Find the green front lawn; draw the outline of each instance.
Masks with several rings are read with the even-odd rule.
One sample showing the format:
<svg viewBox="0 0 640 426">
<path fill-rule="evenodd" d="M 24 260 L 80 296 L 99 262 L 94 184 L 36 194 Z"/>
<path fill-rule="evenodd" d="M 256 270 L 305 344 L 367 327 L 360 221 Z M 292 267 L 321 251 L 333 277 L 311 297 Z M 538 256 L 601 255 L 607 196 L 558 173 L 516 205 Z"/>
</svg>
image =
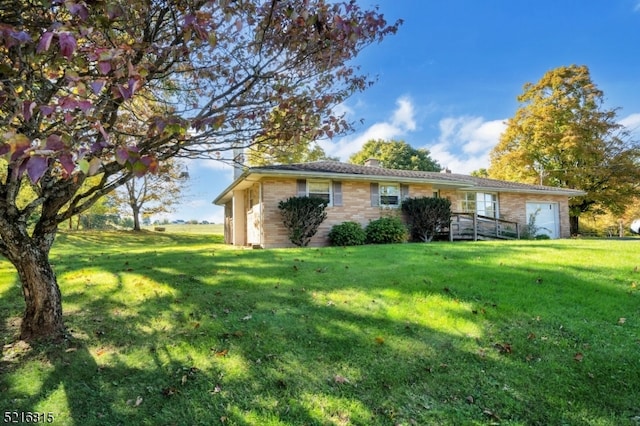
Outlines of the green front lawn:
<svg viewBox="0 0 640 426">
<path fill-rule="evenodd" d="M 469 424 L 558 425 L 638 425 L 640 416 L 640 241 L 592 241 L 580 240 L 414 244 L 315 249 L 239 250 L 222 245 L 220 236 L 144 232 L 61 234 L 52 255 L 63 294 L 66 323 L 73 337 L 64 347 L 37 346 L 32 348 L 14 340 L 23 306 L 19 285 L 9 263 L 0 260 L 0 335 L 4 344 L 0 366 L 0 406 L 7 412 L 53 413 L 56 425 L 452 425 Z"/>
</svg>

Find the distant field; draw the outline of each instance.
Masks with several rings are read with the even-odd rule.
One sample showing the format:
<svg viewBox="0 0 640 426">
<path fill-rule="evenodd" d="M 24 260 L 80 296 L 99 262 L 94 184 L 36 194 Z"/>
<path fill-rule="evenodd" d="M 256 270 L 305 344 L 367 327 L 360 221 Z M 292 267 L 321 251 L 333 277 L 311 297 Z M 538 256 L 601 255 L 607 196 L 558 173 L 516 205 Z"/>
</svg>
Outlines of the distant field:
<svg viewBox="0 0 640 426">
<path fill-rule="evenodd" d="M 159 225 L 143 226 L 145 230 L 153 231 L 158 228 L 166 228 L 163 232 L 170 233 L 202 234 L 224 234 L 224 228 L 223 224 L 168 224 L 166 225 Z"/>
</svg>

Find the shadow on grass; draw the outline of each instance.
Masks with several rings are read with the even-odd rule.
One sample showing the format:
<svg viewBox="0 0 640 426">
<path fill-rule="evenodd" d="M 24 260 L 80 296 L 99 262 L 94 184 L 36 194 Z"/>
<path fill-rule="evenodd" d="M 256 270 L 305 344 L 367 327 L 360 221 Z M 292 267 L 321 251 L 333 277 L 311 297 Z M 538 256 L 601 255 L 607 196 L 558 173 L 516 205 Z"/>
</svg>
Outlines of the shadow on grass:
<svg viewBox="0 0 640 426">
<path fill-rule="evenodd" d="M 207 247 L 178 254 L 156 246 L 139 255 L 105 249 L 99 269 L 117 278 L 117 285 L 92 295 L 90 284 L 86 289 L 65 288 L 64 276 L 70 276 L 83 266 L 57 258 L 65 303 L 73 307 L 65 320 L 75 338 L 64 347 L 38 347 L 3 365 L 1 405 L 20 411 L 38 411 L 53 404 L 68 408 L 57 416 L 63 424 L 439 424 L 508 422 L 532 424 L 589 423 L 614 424 L 640 414 L 637 404 L 640 378 L 638 361 L 626 357 L 634 351 L 593 347 L 607 344 L 593 335 L 595 326 L 615 344 L 629 338 L 623 329 L 606 321 L 610 313 L 597 311 L 599 305 L 622 304 L 627 311 L 633 304 L 625 290 L 575 276 L 573 269 L 557 270 L 547 266 L 509 267 L 509 258 L 541 245 L 509 247 L 455 246 L 444 244 L 375 248 L 239 251 Z M 585 311 L 568 309 L 584 300 L 585 293 L 599 299 L 588 318 L 576 318 Z M 119 295 L 134 273 L 147 280 L 125 301 Z M 35 389 L 19 381 L 24 373 L 44 378 Z M 530 300 L 514 300 L 514 286 L 529 288 Z M 73 241 L 97 249 L 102 242 L 81 236 Z M 195 242 L 193 237 L 164 237 L 166 244 Z M 18 299 L 12 286 L 2 298 Z M 549 244 L 546 249 L 562 252 L 565 246 Z M 495 265 L 504 257 L 505 267 Z"/>
</svg>

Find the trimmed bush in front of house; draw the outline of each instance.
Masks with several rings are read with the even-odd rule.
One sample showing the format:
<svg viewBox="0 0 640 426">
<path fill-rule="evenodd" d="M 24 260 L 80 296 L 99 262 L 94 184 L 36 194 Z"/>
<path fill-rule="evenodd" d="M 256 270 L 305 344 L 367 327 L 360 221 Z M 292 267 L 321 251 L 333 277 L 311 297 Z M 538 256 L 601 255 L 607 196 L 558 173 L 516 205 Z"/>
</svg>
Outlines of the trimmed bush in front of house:
<svg viewBox="0 0 640 426">
<path fill-rule="evenodd" d="M 351 221 L 347 221 L 332 227 L 328 235 L 331 245 L 338 246 L 346 246 L 363 245 L 366 241 L 366 232 L 359 223 Z"/>
<path fill-rule="evenodd" d="M 327 202 L 323 199 L 318 197 L 305 197 L 291 197 L 286 200 L 279 202 L 278 206 L 285 226 L 288 232 L 288 236 L 290 240 L 294 245 L 302 247 L 307 246 L 312 238 L 316 233 L 320 224 L 326 219 L 327 214 L 325 210 L 327 206 Z"/>
<path fill-rule="evenodd" d="M 385 244 L 405 242 L 407 238 L 407 231 L 406 227 L 398 217 L 382 217 L 382 218 L 370 221 L 365 230 L 366 234 L 366 242 L 370 244 Z"/>
<path fill-rule="evenodd" d="M 404 214 L 406 215 L 412 240 L 415 241 L 427 242 L 431 241 L 438 232 L 449 227 L 451 219 L 451 201 L 445 198 L 427 197 L 416 197 L 403 200 L 401 207 Z"/>
</svg>

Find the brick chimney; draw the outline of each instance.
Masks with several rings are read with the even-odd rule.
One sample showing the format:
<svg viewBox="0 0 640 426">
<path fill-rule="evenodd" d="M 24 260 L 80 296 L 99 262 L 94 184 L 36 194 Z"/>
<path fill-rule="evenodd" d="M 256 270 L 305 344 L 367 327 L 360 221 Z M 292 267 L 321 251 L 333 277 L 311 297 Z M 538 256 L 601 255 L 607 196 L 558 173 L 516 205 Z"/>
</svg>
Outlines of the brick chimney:
<svg viewBox="0 0 640 426">
<path fill-rule="evenodd" d="M 366 160 L 364 164 L 367 167 L 381 167 L 380 162 L 378 159 L 372 158 L 370 158 Z"/>
</svg>

